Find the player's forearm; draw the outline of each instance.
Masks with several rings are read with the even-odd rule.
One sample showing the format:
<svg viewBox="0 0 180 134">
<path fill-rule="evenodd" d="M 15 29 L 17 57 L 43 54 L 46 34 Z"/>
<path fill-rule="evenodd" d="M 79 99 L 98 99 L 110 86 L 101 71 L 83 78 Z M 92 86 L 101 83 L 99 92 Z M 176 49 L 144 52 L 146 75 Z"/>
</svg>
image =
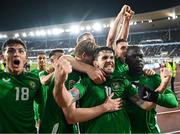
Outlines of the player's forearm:
<svg viewBox="0 0 180 134">
<path fill-rule="evenodd" d="M 81 72 L 86 73 L 92 68 L 92 66 L 77 60 L 73 57 L 71 56 L 62 56 L 71 63 L 73 69 Z"/>
<path fill-rule="evenodd" d="M 167 88 L 168 84 L 168 82 L 163 82 L 162 80 L 160 84 L 157 88 L 156 91 L 160 92 L 158 93 L 163 93 L 166 88 Z"/>
<path fill-rule="evenodd" d="M 108 34 L 107 41 L 107 45 L 108 47 L 113 48 L 113 45 L 115 42 L 117 35 L 120 31 L 122 26 L 123 20 L 123 14 L 120 12 L 114 21 L 113 26 L 111 26 L 111 27 Z"/>
<path fill-rule="evenodd" d="M 66 118 L 69 124 L 71 124 L 79 122 L 84 122 L 95 118 L 108 111 L 108 110 L 104 105 L 104 104 L 94 107 L 88 108 L 75 108 L 72 110 L 73 109 L 68 109 L 68 113 Z"/>
<path fill-rule="evenodd" d="M 65 86 L 63 82 L 63 84 L 56 84 L 56 82 L 53 90 L 53 95 L 55 99 L 57 104 L 61 107 L 69 107 L 71 105 L 72 99 L 71 95 L 70 95 Z"/>
<path fill-rule="evenodd" d="M 153 108 L 155 108 L 156 104 L 152 102 L 145 101 L 140 98 L 138 94 L 135 95 L 131 97 L 130 96 L 130 100 L 141 108 L 145 110 L 149 110 Z"/>
<path fill-rule="evenodd" d="M 46 85 L 49 84 L 49 83 L 51 80 L 54 73 L 53 72 L 51 73 L 46 76 L 44 76 L 41 78 L 40 79 L 42 85 Z"/>
<path fill-rule="evenodd" d="M 125 19 L 122 26 L 121 31 L 120 31 L 118 36 L 117 39 L 117 40 L 122 39 L 127 40 L 128 38 L 130 25 L 130 21 Z"/>
</svg>

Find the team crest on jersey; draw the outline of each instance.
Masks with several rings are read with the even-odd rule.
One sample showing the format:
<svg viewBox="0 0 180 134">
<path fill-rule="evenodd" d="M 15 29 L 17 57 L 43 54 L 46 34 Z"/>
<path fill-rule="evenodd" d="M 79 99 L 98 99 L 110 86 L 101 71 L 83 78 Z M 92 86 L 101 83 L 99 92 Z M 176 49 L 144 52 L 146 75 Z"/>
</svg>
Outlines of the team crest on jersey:
<svg viewBox="0 0 180 134">
<path fill-rule="evenodd" d="M 35 89 L 36 85 L 35 82 L 31 81 L 30 80 L 29 85 L 31 89 Z"/>
<path fill-rule="evenodd" d="M 113 88 L 115 91 L 119 90 L 120 87 L 120 83 L 118 82 L 113 82 L 112 84 Z"/>
</svg>

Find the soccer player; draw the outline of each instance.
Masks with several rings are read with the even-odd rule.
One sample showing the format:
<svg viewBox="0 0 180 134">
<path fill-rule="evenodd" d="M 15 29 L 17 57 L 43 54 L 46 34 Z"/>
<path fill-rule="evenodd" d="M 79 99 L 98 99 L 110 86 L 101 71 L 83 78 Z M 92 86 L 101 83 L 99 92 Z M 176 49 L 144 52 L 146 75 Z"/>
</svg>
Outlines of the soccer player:
<svg viewBox="0 0 180 134">
<path fill-rule="evenodd" d="M 77 44 L 82 41 L 86 40 L 90 40 L 94 42 L 95 44 L 95 39 L 93 35 L 91 35 L 93 34 L 89 32 L 85 32 L 83 33 L 77 37 L 76 44 Z"/>
<path fill-rule="evenodd" d="M 26 64 L 27 60 L 27 51 L 26 44 L 22 41 L 18 39 L 9 39 L 3 44 L 2 49 L 6 64 L 6 71 L 0 71 L 0 126 L 0 132 L 3 133 L 34 133 L 36 132 L 33 107 L 33 103 L 34 99 L 35 101 L 40 103 L 42 100 L 41 89 L 41 85 L 38 77 L 30 72 L 25 72 L 24 69 L 24 65 Z"/>
<path fill-rule="evenodd" d="M 38 103 L 34 102 L 34 108 L 35 116 L 37 131 L 39 128 L 40 118 L 41 118 L 44 107 L 45 101 L 47 97 L 47 88 L 49 88 L 45 85 L 42 85 L 42 89 L 43 101 L 44 99 L 43 104 L 36 104 Z M 46 71 L 47 70 L 46 67 L 46 56 L 45 52 L 41 51 L 43 52 L 39 52 L 37 58 L 37 68 L 30 71 L 39 77 L 39 73 L 42 71 Z"/>
<path fill-rule="evenodd" d="M 164 71 L 167 73 L 161 76 L 165 78 L 160 78 L 160 76 L 161 75 L 156 74 L 151 76 L 144 75 L 143 68 L 144 67 L 143 54 L 142 50 L 137 46 L 130 46 L 127 51 L 126 60 L 127 65 L 128 63 L 129 70 L 127 78 L 136 86 L 142 88 L 147 88 L 151 91 L 154 96 L 152 101 L 159 105 L 170 108 L 178 107 L 178 102 L 175 95 L 170 88 L 164 88 L 168 85 L 162 83 L 168 83 L 165 81 L 171 81 L 169 80 L 170 76 L 170 73 L 164 67 L 160 72 Z M 148 111 L 146 110 L 141 109 L 128 100 L 127 103 L 126 107 L 131 123 L 132 133 L 160 133 L 160 130 L 157 123 L 156 118 L 156 112 L 155 108 L 152 109 Z M 157 89 L 158 86 L 162 86 L 164 90 Z M 156 91 L 153 93 L 154 89 Z"/>
<path fill-rule="evenodd" d="M 65 119 L 64 115 L 62 110 L 55 101 L 54 96 L 53 98 L 54 79 L 52 79 L 49 85 L 49 87 L 46 105 L 45 108 L 42 121 L 40 128 L 40 133 L 44 133 L 42 132 L 49 133 L 51 132 L 56 133 L 54 132 L 63 133 L 71 133 L 76 131 L 76 127 L 74 130 L 73 126 L 74 127 L 73 125 L 69 125 Z M 95 42 L 92 41 L 88 39 L 89 40 L 84 40 L 78 43 L 75 49 L 75 58 L 68 56 L 64 56 L 63 58 L 69 59 L 71 63 L 72 62 L 74 69 L 76 69 L 70 74 L 68 76 L 68 80 L 67 78 L 66 85 L 67 89 L 73 88 L 72 87 L 73 85 L 80 80 L 82 73 L 75 71 L 76 70 L 81 71 L 82 71 L 85 73 L 89 74 L 89 70 L 92 74 L 92 70 L 90 66 L 90 68 L 86 68 L 83 63 L 83 62 L 87 63 L 91 63 L 92 61 L 92 54 L 96 45 Z M 57 54 L 51 56 L 52 60 L 51 61 L 54 68 L 55 66 L 58 61 L 59 55 L 58 57 Z M 106 110 L 103 109 L 99 112 L 103 113 L 107 111 Z M 80 64 L 77 66 L 78 62 Z M 97 113 L 93 114 L 96 115 L 97 115 Z M 88 118 L 90 117 L 89 115 Z"/>
<path fill-rule="evenodd" d="M 126 53 L 128 46 L 127 38 L 128 38 L 130 24 L 130 20 L 131 20 L 134 14 L 134 12 L 128 5 L 124 5 L 119 13 L 115 19 L 112 27 L 110 28 L 109 33 L 107 39 L 107 46 L 111 48 L 113 48 L 116 54 L 116 58 L 115 59 L 116 65 L 115 69 L 114 74 L 117 74 L 121 76 L 124 76 L 128 70 L 128 68 L 124 63 L 124 57 Z"/>
<path fill-rule="evenodd" d="M 39 72 L 42 71 L 46 70 L 46 56 L 45 52 L 39 52 L 37 58 L 37 66 L 38 64 L 37 68 L 32 70 L 31 72 L 37 75 L 38 76 L 39 76 Z"/>
<path fill-rule="evenodd" d="M 55 129 L 59 127 L 58 126 L 59 121 L 63 119 L 63 117 L 61 113 L 61 111 L 58 106 L 54 100 L 53 95 L 52 97 L 52 92 L 54 84 L 53 85 L 54 66 L 56 63 L 58 58 L 64 55 L 64 51 L 61 49 L 55 49 L 50 52 L 49 57 L 51 64 L 51 69 L 49 69 L 49 73 L 46 71 L 41 71 L 39 74 L 42 85 L 46 86 L 48 87 L 46 91 L 46 95 L 45 106 L 43 112 L 43 114 L 40 126 L 39 132 L 42 133 L 54 133 L 58 130 Z M 61 132 L 67 132 L 65 131 L 61 130 L 63 131 Z M 62 123 L 61 121 L 60 123 Z M 63 128 L 62 126 L 61 128 Z"/>
<path fill-rule="evenodd" d="M 64 85 L 66 79 L 69 72 L 71 72 L 71 66 L 69 62 L 63 58 L 58 61 L 59 62 L 56 66 L 55 71 L 55 82 L 54 95 L 57 102 L 66 112 L 66 118 L 68 118 L 72 121 L 71 123 L 79 121 L 85 121 L 83 120 L 78 120 L 73 113 L 75 109 L 74 102 L 79 99 L 80 103 L 80 107 L 85 108 L 96 106 L 104 102 L 105 98 L 114 92 L 113 98 L 120 98 L 124 99 L 128 98 L 139 106 L 144 109 L 150 109 L 154 107 L 154 102 L 147 102 L 140 99 L 136 88 L 134 88 L 128 80 L 123 78 L 115 77 L 112 74 L 115 67 L 115 63 L 114 59 L 115 55 L 114 51 L 110 48 L 106 47 L 101 47 L 96 49 L 94 56 L 93 66 L 100 68 L 107 74 L 107 80 L 105 83 L 98 85 L 92 82 L 88 77 L 81 79 L 80 83 L 75 84 L 73 88 L 68 92 Z M 128 116 L 125 109 L 123 107 L 121 110 L 114 112 L 110 113 L 106 113 L 94 119 L 81 123 L 80 122 L 81 132 L 84 133 L 130 133 L 130 124 Z M 157 87 L 162 90 L 161 87 Z M 142 98 L 147 96 L 141 96 Z M 141 95 L 145 95 L 144 93 Z M 145 92 L 147 91 L 142 91 Z"/>
</svg>

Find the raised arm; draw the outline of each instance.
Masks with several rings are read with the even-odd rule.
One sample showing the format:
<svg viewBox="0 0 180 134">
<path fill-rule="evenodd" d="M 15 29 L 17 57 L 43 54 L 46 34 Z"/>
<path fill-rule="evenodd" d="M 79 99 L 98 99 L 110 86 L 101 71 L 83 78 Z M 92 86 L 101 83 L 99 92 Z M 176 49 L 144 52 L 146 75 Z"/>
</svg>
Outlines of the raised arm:
<svg viewBox="0 0 180 134">
<path fill-rule="evenodd" d="M 69 123 L 81 122 L 89 120 L 94 118 L 106 112 L 116 111 L 119 110 L 122 104 L 122 103 L 121 99 L 112 99 L 112 96 L 114 95 L 109 96 L 104 103 L 98 106 L 90 108 L 76 108 L 74 103 L 78 98 L 79 100 L 79 92 L 78 90 L 74 88 L 70 90 L 70 92 L 69 93 L 64 85 L 65 80 L 67 79 L 67 75 L 72 71 L 72 68 L 69 62 L 61 57 L 56 65 L 55 70 L 55 84 L 53 92 L 54 97 L 57 103 L 63 110 L 66 118 Z"/>
<path fill-rule="evenodd" d="M 166 70 L 168 69 L 162 68 L 160 71 L 161 78 L 161 82 L 159 86 L 153 91 L 148 88 L 145 86 L 144 86 L 139 89 L 140 91 L 139 95 L 134 95 L 136 96 L 131 97 L 131 100 L 142 108 L 145 109 L 153 108 L 151 106 L 155 105 L 153 104 L 158 104 L 158 98 L 159 100 L 162 96 L 163 97 L 161 93 L 163 93 L 165 89 L 166 89 L 168 84 L 170 81 L 171 76 L 170 71 Z M 173 98 L 175 99 L 174 96 Z M 148 101 L 150 102 L 147 102 Z M 160 102 L 159 103 L 160 105 Z"/>
<path fill-rule="evenodd" d="M 65 55 L 64 54 L 63 59 L 65 59 L 70 62 L 70 63 L 72 66 L 72 68 L 76 70 L 87 74 L 90 78 L 90 79 L 94 81 L 94 83 L 99 84 L 104 83 L 102 82 L 106 81 L 105 75 L 106 75 L 103 71 L 94 67 L 90 65 L 77 60 L 73 57 L 71 56 Z"/>
<path fill-rule="evenodd" d="M 111 48 L 114 48 L 115 41 L 118 34 L 119 33 L 122 26 L 124 17 L 125 11 L 128 7 L 127 5 L 124 5 L 121 10 L 118 14 L 114 21 L 112 26 L 110 28 L 107 39 L 107 46 Z"/>
<path fill-rule="evenodd" d="M 133 12 L 129 6 L 126 8 L 126 9 L 123 21 L 123 24 L 121 29 L 118 35 L 117 36 L 117 40 L 116 41 L 121 39 L 126 40 L 128 39 L 130 24 L 130 22 L 132 18 L 134 15 L 134 10 Z"/>
<path fill-rule="evenodd" d="M 109 31 L 107 39 L 107 46 L 111 48 L 115 49 L 115 44 L 118 39 L 122 39 L 127 40 L 127 39 L 129 32 L 129 23 L 134 13 L 131 9 L 130 6 L 126 5 L 124 5 L 119 13 L 115 19 L 114 22 Z"/>
<path fill-rule="evenodd" d="M 40 81 L 42 85 L 46 85 L 49 84 L 49 83 L 51 80 L 54 73 L 53 72 L 48 74 L 49 75 L 43 75 L 42 77 L 41 73 L 41 71 L 39 75 L 40 75 Z"/>
</svg>

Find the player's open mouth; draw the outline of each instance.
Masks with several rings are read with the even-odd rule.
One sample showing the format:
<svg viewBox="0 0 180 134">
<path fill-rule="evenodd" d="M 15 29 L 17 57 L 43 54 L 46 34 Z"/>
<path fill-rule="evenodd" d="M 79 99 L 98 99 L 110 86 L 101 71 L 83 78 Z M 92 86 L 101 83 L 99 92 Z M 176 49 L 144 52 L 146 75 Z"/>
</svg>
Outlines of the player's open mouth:
<svg viewBox="0 0 180 134">
<path fill-rule="evenodd" d="M 17 59 L 16 58 L 13 62 L 14 65 L 19 65 L 20 63 L 21 62 Z"/>
</svg>

